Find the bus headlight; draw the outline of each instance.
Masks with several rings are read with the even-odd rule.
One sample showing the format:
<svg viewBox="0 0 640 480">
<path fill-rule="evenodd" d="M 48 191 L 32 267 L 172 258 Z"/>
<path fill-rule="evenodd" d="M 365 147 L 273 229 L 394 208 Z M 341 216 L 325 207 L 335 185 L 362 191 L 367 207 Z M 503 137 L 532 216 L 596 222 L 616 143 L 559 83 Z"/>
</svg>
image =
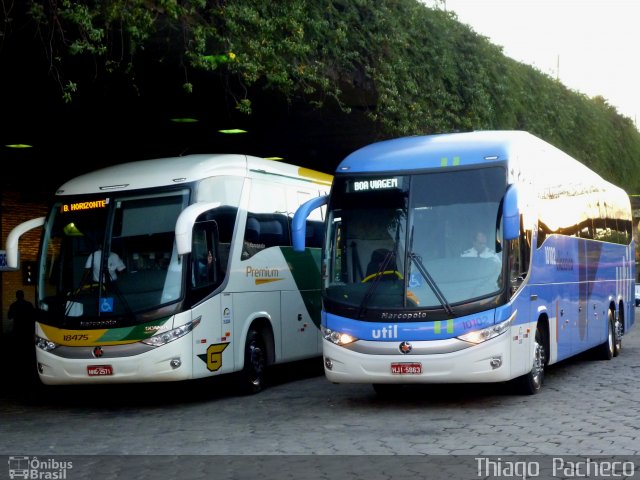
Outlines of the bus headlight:
<svg viewBox="0 0 640 480">
<path fill-rule="evenodd" d="M 142 343 L 156 347 L 164 345 L 182 337 L 192 331 L 201 321 L 201 317 L 199 317 L 190 322 L 168 331 L 164 331 L 140 341 Z"/>
<path fill-rule="evenodd" d="M 35 337 L 35 344 L 37 348 L 39 348 L 44 351 L 51 351 L 58 347 L 58 345 L 50 340 L 44 338 L 37 335 Z"/>
<path fill-rule="evenodd" d="M 342 346 L 352 343 L 358 340 L 357 338 L 345 333 L 332 330 L 321 325 L 321 330 L 323 338 L 337 345 Z"/>
<path fill-rule="evenodd" d="M 475 344 L 478 344 L 498 336 L 506 332 L 511 324 L 513 317 L 510 317 L 508 320 L 492 326 L 482 329 L 469 332 L 459 336 L 457 338 L 464 341 Z"/>
</svg>

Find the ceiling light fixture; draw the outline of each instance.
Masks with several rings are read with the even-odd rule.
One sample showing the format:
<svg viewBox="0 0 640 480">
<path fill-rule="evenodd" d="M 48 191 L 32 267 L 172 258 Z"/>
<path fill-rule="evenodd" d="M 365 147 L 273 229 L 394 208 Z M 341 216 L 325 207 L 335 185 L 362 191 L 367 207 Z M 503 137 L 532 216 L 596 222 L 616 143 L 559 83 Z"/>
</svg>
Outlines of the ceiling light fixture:
<svg viewBox="0 0 640 480">
<path fill-rule="evenodd" d="M 234 134 L 247 133 L 247 131 L 240 129 L 222 129 L 220 130 L 217 131 L 224 134 Z"/>
<path fill-rule="evenodd" d="M 8 148 L 19 149 L 32 148 L 32 145 L 26 144 L 6 144 L 8 145 L 4 145 Z"/>
<path fill-rule="evenodd" d="M 199 121 L 198 119 L 192 118 L 172 118 L 171 121 L 175 123 L 195 123 Z"/>
</svg>

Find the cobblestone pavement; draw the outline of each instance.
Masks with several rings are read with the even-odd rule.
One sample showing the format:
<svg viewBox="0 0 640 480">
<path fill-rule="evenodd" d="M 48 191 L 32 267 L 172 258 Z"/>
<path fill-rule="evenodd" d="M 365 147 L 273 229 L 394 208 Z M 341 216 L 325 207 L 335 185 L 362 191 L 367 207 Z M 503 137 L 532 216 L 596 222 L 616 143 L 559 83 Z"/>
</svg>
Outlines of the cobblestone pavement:
<svg viewBox="0 0 640 480">
<path fill-rule="evenodd" d="M 324 379 L 319 360 L 278 368 L 272 372 L 273 384 L 255 396 L 240 396 L 230 392 L 229 382 L 222 379 L 175 384 L 60 387 L 32 386 L 8 373 L 16 370 L 4 355 L 0 404 L 0 455 L 389 455 L 638 455 L 640 451 L 640 334 L 636 325 L 630 334 L 624 337 L 622 354 L 610 361 L 595 360 L 587 354 L 548 368 L 543 389 L 537 396 L 519 396 L 504 385 L 435 385 L 406 388 L 397 399 L 378 398 L 370 385 L 335 385 Z"/>
</svg>

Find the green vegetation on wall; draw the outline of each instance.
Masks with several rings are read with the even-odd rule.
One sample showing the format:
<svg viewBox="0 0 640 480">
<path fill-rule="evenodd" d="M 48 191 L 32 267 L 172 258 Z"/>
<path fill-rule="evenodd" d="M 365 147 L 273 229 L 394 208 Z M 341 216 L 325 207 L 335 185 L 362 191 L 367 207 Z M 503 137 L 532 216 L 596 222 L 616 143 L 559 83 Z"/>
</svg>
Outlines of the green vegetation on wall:
<svg viewBox="0 0 640 480">
<path fill-rule="evenodd" d="M 579 159 L 630 193 L 640 192 L 640 146 L 640 135 L 630 118 L 623 117 L 601 97 L 591 98 L 572 90 L 534 68 L 505 57 L 501 49 L 459 22 L 453 13 L 427 7 L 416 0 L 274 0 L 25 0 L 29 15 L 42 38 L 43 48 L 51 65 L 51 73 L 65 101 L 72 102 L 75 94 L 83 88 L 82 81 L 72 76 L 82 64 L 94 75 L 114 75 L 128 80 L 133 88 L 144 88 L 137 84 L 137 71 L 149 57 L 183 72 L 182 88 L 191 93 L 195 87 L 189 78 L 197 71 L 209 71 L 223 79 L 227 95 L 234 99 L 237 110 L 252 115 L 252 92 L 270 90 L 294 103 L 302 101 L 320 108 L 328 102 L 339 105 L 346 116 L 354 108 L 364 109 L 372 124 L 372 141 L 396 136 L 486 129 L 523 129 L 540 136 Z"/>
</svg>

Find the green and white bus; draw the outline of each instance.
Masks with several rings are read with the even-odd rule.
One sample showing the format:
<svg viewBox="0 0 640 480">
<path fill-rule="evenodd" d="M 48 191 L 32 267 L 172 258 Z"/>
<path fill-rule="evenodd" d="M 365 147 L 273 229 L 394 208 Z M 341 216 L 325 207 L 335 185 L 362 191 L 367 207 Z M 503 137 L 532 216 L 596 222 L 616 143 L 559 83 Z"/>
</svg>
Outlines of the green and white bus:
<svg viewBox="0 0 640 480">
<path fill-rule="evenodd" d="M 172 381 L 201 378 L 235 372 L 247 394 L 262 390 L 265 370 L 269 365 L 321 356 L 319 274 L 320 248 L 324 234 L 323 211 L 308 220 L 308 248 L 301 252 L 292 251 L 290 223 L 299 204 L 329 192 L 332 176 L 281 162 L 234 154 L 208 155 L 201 154 L 126 163 L 90 172 L 64 183 L 57 191 L 47 216 L 27 221 L 14 228 L 7 238 L 6 254 L 8 267 L 19 268 L 19 238 L 26 230 L 43 227 L 36 274 L 35 344 L 39 377 L 44 384 L 83 384 Z"/>
</svg>

